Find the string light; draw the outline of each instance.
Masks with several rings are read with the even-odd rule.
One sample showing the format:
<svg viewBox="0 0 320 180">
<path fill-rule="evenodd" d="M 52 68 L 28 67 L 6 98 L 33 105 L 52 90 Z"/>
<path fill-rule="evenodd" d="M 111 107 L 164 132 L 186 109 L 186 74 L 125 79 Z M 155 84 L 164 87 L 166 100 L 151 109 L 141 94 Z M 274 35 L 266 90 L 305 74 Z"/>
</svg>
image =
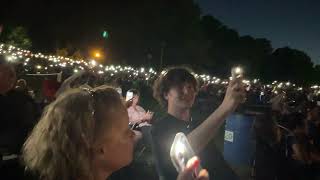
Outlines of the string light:
<svg viewBox="0 0 320 180">
<path fill-rule="evenodd" d="M 90 62 L 92 66 L 96 66 L 97 64 L 98 63 L 94 60 L 91 60 Z"/>
<path fill-rule="evenodd" d="M 138 77 L 143 79 L 147 81 L 155 79 L 159 75 L 153 68 L 145 69 L 147 68 L 142 67 L 138 69 L 128 66 L 123 67 L 119 65 L 115 66 L 114 65 L 106 66 L 99 64 L 94 60 L 86 61 L 83 59 L 75 59 L 59 56 L 47 55 L 40 53 L 32 53 L 31 51 L 18 48 L 11 45 L 0 44 L 0 54 L 3 54 L 7 56 L 7 60 L 17 62 L 21 60 L 23 65 L 25 66 L 24 71 L 32 71 L 33 69 L 29 67 L 34 67 L 34 71 L 38 73 L 44 73 L 40 71 L 62 71 L 58 68 L 72 68 L 74 73 L 76 73 L 80 70 L 92 69 L 99 74 L 103 74 L 113 76 L 117 74 L 122 74 L 126 73 L 130 78 Z M 226 79 L 221 79 L 216 77 L 212 77 L 207 74 L 203 74 L 199 75 L 193 72 L 191 73 L 202 82 L 206 84 L 220 84 L 227 85 L 229 81 Z M 296 85 L 289 82 L 282 82 L 274 81 L 271 86 L 270 84 L 266 85 L 267 88 L 275 88 L 279 89 L 286 88 L 295 87 Z M 320 86 L 314 84 L 311 88 L 318 92 L 320 90 Z M 255 84 L 259 82 L 259 79 L 253 79 L 252 83 Z M 251 83 L 250 80 L 245 80 L 244 83 L 249 84 Z M 165 75 L 168 71 L 163 71 L 159 74 Z M 236 73 L 240 73 L 241 69 L 236 68 Z M 42 64 L 46 61 L 50 63 L 46 66 Z M 295 89 L 301 92 L 302 88 L 300 87 Z"/>
</svg>

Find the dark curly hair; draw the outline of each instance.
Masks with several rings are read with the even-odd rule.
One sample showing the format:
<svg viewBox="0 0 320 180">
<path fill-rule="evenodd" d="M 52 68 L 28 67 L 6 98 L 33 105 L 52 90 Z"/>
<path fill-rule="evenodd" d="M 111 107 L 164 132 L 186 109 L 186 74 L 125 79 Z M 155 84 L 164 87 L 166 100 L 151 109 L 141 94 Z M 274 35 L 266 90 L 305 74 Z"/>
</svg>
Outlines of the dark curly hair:
<svg viewBox="0 0 320 180">
<path fill-rule="evenodd" d="M 162 106 L 166 107 L 167 105 L 167 101 L 164 97 L 169 91 L 171 88 L 176 87 L 182 86 L 185 83 L 191 83 L 194 87 L 195 90 L 198 91 L 198 82 L 197 80 L 191 72 L 192 72 L 192 70 L 188 68 L 184 67 L 172 67 L 164 70 L 161 74 L 155 81 L 153 85 L 153 96 Z"/>
</svg>

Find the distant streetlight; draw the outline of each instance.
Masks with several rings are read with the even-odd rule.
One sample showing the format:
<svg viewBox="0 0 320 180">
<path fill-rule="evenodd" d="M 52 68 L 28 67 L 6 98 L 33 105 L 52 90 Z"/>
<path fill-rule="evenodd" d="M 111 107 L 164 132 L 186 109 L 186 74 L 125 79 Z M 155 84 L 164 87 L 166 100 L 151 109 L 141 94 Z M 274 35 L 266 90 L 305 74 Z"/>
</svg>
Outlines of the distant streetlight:
<svg viewBox="0 0 320 180">
<path fill-rule="evenodd" d="M 161 44 L 161 48 L 160 59 L 160 68 L 161 70 L 163 66 L 163 62 L 164 52 L 166 46 L 166 42 L 164 40 Z"/>
<path fill-rule="evenodd" d="M 96 59 L 102 59 L 104 55 L 102 51 L 99 49 L 93 49 L 95 50 L 91 50 L 90 55 L 91 53 L 91 58 Z"/>
<path fill-rule="evenodd" d="M 96 52 L 95 55 L 96 58 L 100 58 L 101 56 L 102 55 L 98 52 Z"/>
</svg>

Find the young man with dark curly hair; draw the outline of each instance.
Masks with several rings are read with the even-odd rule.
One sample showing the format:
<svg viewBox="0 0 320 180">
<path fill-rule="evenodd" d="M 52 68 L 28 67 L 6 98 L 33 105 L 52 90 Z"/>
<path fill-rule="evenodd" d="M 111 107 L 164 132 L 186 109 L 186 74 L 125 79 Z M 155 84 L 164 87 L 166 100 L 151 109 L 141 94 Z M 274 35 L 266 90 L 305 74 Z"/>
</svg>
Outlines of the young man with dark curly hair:
<svg viewBox="0 0 320 180">
<path fill-rule="evenodd" d="M 156 163 L 156 166 L 160 179 L 174 179 L 177 177 L 177 173 L 170 159 L 170 149 L 176 133 L 181 132 L 185 133 L 192 147 L 197 155 L 199 155 L 204 167 L 208 169 L 214 177 L 214 179 L 218 178 L 219 176 L 224 179 L 236 179 L 232 171 L 221 171 L 214 165 L 216 159 L 215 155 L 208 146 L 212 141 L 219 128 L 223 123 L 228 115 L 232 113 L 243 100 L 245 97 L 245 91 L 241 79 L 235 79 L 230 82 L 224 99 L 222 103 L 207 119 L 200 123 L 199 123 L 201 119 L 193 119 L 191 113 L 191 109 L 194 103 L 198 88 L 198 82 L 192 74 L 191 71 L 185 68 L 177 67 L 173 68 L 170 68 L 162 72 L 160 77 L 155 81 L 153 89 L 154 96 L 163 107 L 165 107 L 167 112 L 164 116 L 156 120 L 153 125 L 151 132 L 152 136 L 152 148 Z"/>
</svg>

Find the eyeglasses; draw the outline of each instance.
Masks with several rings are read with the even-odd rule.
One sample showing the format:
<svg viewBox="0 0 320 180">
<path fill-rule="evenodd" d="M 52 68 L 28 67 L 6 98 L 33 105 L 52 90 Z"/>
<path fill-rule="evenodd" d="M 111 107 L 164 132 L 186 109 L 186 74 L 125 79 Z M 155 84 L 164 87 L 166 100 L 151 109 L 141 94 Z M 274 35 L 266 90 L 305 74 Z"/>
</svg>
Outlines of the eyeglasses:
<svg viewBox="0 0 320 180">
<path fill-rule="evenodd" d="M 91 99 L 90 101 L 91 101 L 89 104 L 90 111 L 92 112 L 92 117 L 95 118 L 95 112 L 96 114 L 95 109 L 96 106 L 95 101 L 95 96 L 94 98 L 95 94 L 95 91 L 92 89 L 85 87 L 80 88 L 85 91 L 90 95 Z"/>
</svg>

